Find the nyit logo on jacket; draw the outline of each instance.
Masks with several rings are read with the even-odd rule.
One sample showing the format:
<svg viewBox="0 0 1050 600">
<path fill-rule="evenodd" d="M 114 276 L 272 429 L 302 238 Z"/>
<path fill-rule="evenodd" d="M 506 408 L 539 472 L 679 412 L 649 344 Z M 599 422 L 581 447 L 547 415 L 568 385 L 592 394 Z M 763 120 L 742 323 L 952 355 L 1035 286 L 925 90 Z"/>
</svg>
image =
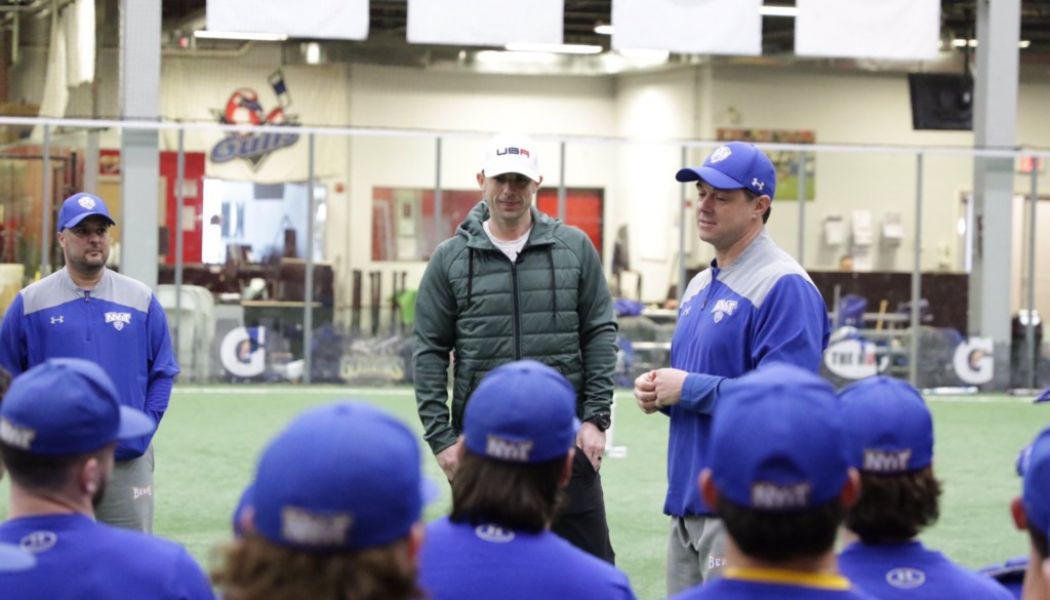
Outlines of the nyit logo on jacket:
<svg viewBox="0 0 1050 600">
<path fill-rule="evenodd" d="M 714 315 L 714 322 L 719 323 L 726 315 L 731 316 L 737 308 L 738 304 L 737 300 L 719 299 L 711 310 Z"/>
<path fill-rule="evenodd" d="M 118 331 L 122 330 L 126 324 L 130 324 L 131 316 L 131 312 L 105 312 L 105 323 L 113 323 L 114 328 Z"/>
</svg>

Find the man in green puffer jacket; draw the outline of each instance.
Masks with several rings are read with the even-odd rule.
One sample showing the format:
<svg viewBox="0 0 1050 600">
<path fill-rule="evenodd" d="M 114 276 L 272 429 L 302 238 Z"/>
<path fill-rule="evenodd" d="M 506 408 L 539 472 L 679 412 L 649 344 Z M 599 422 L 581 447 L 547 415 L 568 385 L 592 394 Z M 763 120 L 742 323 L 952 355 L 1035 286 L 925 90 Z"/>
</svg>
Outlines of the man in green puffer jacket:
<svg viewBox="0 0 1050 600">
<path fill-rule="evenodd" d="M 537 211 L 532 203 L 541 182 L 535 145 L 527 137 L 499 135 L 492 139 L 477 177 L 483 198 L 459 227 L 455 235 L 438 246 L 422 277 L 415 310 L 414 378 L 417 403 L 426 438 L 449 481 L 453 481 L 463 445 L 458 441 L 465 404 L 485 373 L 503 364 L 522 359 L 534 359 L 553 367 L 571 381 L 577 392 L 577 414 L 582 422 L 577 438 L 578 450 L 567 492 L 568 504 L 551 529 L 580 548 L 611 563 L 615 557 L 609 537 L 599 472 L 605 447 L 605 430 L 609 427 L 614 383 L 616 326 L 610 296 L 598 254 L 585 234 Z M 453 394 L 450 414 L 447 388 L 450 353 L 454 356 Z"/>
</svg>

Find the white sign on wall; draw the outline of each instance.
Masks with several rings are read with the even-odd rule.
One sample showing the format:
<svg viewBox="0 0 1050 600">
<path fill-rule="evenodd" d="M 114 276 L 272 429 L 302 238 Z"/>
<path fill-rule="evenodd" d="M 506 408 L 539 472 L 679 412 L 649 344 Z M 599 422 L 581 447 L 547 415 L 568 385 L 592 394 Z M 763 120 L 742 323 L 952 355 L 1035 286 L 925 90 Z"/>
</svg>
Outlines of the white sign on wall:
<svg viewBox="0 0 1050 600">
<path fill-rule="evenodd" d="M 673 52 L 727 55 L 761 55 L 761 0 L 706 0 L 702 2 L 684 2 L 680 0 L 613 0 L 611 17 L 613 26 L 612 45 L 613 49 L 651 49 L 668 50 Z"/>
<path fill-rule="evenodd" d="M 206 0 L 206 28 L 213 32 L 266 33 L 283 34 L 293 37 L 357 40 L 367 39 L 369 26 L 369 0 L 298 0 L 292 4 L 285 0 Z"/>
<path fill-rule="evenodd" d="M 795 21 L 795 51 L 797 55 L 907 60 L 933 59 L 937 56 L 940 31 L 940 0 L 796 0 L 798 14 Z"/>
<path fill-rule="evenodd" d="M 484 46 L 503 46 L 516 43 L 559 44 L 563 42 L 563 0 L 529 0 L 525 2 L 518 0 L 407 0 L 407 40 L 412 43 L 446 44 Z"/>
</svg>

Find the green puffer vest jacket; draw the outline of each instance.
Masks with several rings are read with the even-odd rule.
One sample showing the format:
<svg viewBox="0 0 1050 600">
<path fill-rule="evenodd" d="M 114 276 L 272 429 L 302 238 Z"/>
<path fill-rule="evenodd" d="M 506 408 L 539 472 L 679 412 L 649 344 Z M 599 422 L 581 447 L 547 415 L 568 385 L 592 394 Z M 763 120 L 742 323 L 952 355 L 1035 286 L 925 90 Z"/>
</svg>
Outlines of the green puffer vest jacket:
<svg viewBox="0 0 1050 600">
<path fill-rule="evenodd" d="M 580 229 L 565 225 L 532 208 L 533 227 L 529 239 L 514 264 L 490 242 L 481 225 L 488 217 L 488 206 L 483 200 L 471 211 L 454 236 L 438 246 L 423 275 L 416 301 L 414 371 L 417 405 L 427 441 L 435 453 L 453 444 L 462 427 L 462 416 L 467 399 L 487 372 L 503 363 L 528 358 L 545 363 L 567 376 L 578 392 L 578 414 L 581 420 L 610 409 L 614 385 L 616 327 L 610 295 L 596 249 Z M 451 419 L 447 401 L 447 374 L 450 351 L 454 351 L 455 362 Z"/>
</svg>

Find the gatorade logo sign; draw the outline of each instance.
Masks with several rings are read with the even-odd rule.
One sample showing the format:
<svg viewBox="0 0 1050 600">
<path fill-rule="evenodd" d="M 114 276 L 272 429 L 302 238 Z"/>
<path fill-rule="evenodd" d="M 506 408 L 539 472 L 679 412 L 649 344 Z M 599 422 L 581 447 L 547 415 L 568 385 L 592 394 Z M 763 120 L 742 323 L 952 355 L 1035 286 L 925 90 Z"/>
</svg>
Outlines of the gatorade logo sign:
<svg viewBox="0 0 1050 600">
<path fill-rule="evenodd" d="M 953 358 L 953 365 L 959 379 L 967 384 L 978 385 L 990 382 L 994 374 L 994 347 L 992 338 L 970 338 L 957 346 Z"/>
<path fill-rule="evenodd" d="M 240 327 L 232 330 L 223 338 L 220 348 L 220 359 L 225 370 L 234 377 L 247 378 L 257 377 L 264 373 L 266 366 L 266 331 L 264 327 L 248 328 Z"/>
</svg>

